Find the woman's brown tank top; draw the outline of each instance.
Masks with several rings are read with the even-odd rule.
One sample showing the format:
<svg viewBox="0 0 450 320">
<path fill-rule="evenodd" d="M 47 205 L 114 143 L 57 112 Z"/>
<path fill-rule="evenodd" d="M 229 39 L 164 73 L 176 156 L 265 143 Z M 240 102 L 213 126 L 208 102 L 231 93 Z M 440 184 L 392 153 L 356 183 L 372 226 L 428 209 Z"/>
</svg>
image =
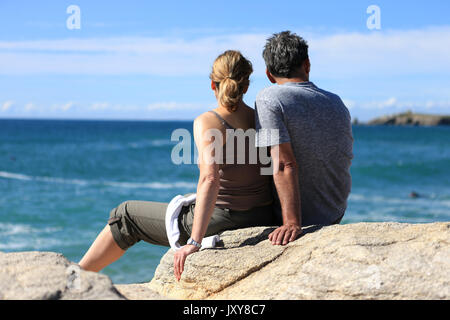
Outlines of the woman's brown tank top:
<svg viewBox="0 0 450 320">
<path fill-rule="evenodd" d="M 223 147 L 223 163 L 219 165 L 220 183 L 218 196 L 216 202 L 216 206 L 220 208 L 226 208 L 234 210 L 248 210 L 252 208 L 269 204 L 272 202 L 271 175 L 261 175 L 261 168 L 264 167 L 260 162 L 258 150 L 254 146 L 250 146 L 248 137 L 245 140 L 245 162 L 242 164 L 237 162 L 238 158 L 237 138 L 234 136 L 234 157 L 231 164 L 226 163 L 226 142 Z M 211 110 L 222 123 L 226 129 L 236 130 L 230 125 L 217 113 L 213 110 Z M 250 147 L 258 154 L 256 163 L 252 164 L 249 160 Z"/>
</svg>

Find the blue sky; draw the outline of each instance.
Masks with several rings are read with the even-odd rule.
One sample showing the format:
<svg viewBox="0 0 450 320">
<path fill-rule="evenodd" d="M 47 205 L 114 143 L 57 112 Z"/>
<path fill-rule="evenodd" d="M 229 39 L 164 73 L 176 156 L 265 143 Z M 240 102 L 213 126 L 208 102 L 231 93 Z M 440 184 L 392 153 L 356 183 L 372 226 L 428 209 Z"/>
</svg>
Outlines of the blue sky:
<svg viewBox="0 0 450 320">
<path fill-rule="evenodd" d="M 198 114 L 215 107 L 216 102 L 209 85 L 208 77 L 212 63 L 216 56 L 226 49 L 239 49 L 252 61 L 255 69 L 245 101 L 252 106 L 257 92 L 270 84 L 265 77 L 261 51 L 266 38 L 276 31 L 291 30 L 304 37 L 310 45 L 311 79 L 319 87 L 339 94 L 354 117 L 364 120 L 383 114 L 409 110 L 431 113 L 450 113 L 450 3 L 446 1 L 308 1 L 133 1 L 40 1 L 0 0 L 0 118 L 139 119 L 194 119 Z M 377 5 L 380 9 L 381 30 L 368 30 L 366 22 L 371 15 L 365 12 L 370 5 Z M 65 10 L 71 5 L 76 5 L 81 9 L 80 29 L 68 30 L 66 22 L 70 15 Z"/>
</svg>

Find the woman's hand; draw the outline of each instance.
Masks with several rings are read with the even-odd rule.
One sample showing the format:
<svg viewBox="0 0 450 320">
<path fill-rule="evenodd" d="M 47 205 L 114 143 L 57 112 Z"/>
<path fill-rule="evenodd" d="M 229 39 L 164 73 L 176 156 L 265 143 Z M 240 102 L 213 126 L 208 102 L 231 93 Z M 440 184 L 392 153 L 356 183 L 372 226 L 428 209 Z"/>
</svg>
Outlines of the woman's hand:
<svg viewBox="0 0 450 320">
<path fill-rule="evenodd" d="M 185 261 L 188 255 L 198 251 L 199 249 L 197 246 L 193 245 L 185 245 L 179 250 L 175 252 L 174 257 L 174 274 L 178 282 L 180 280 L 182 272 L 183 272 L 184 268 Z"/>
</svg>

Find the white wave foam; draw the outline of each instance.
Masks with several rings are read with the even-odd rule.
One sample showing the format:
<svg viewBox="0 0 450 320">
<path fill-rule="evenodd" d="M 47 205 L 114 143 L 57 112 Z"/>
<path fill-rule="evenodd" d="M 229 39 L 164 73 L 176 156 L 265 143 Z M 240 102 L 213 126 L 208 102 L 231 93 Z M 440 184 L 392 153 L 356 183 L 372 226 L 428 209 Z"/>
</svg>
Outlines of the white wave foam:
<svg viewBox="0 0 450 320">
<path fill-rule="evenodd" d="M 72 243 L 67 243 L 57 239 L 47 238 L 43 238 L 37 237 L 39 238 L 22 238 L 18 239 L 14 238 L 13 240 L 5 242 L 0 243 L 0 250 L 11 251 L 28 249 L 29 250 L 49 250 L 56 247 L 68 246 Z"/>
<path fill-rule="evenodd" d="M 74 179 L 67 179 L 52 177 L 34 177 L 34 180 L 47 182 L 56 183 L 74 184 L 77 185 L 85 185 L 89 184 L 89 182 L 84 180 Z"/>
<path fill-rule="evenodd" d="M 445 201 L 440 201 L 440 205 L 441 204 L 449 208 L 450 208 L 450 201 L 448 200 L 443 200 Z"/>
<path fill-rule="evenodd" d="M 40 181 L 57 183 L 76 184 L 85 185 L 89 183 L 88 181 L 75 179 L 66 179 L 53 177 L 39 176 L 31 176 L 27 175 L 8 172 L 2 171 L 0 171 L 0 177 L 10 179 L 20 180 L 27 181 L 33 181 L 31 180 Z"/>
<path fill-rule="evenodd" d="M 33 228 L 32 226 L 25 224 L 0 223 L 0 235 L 3 236 L 12 236 L 24 234 L 46 234 L 55 232 L 61 230 L 61 228 L 50 227 L 44 228 Z"/>
<path fill-rule="evenodd" d="M 0 171 L 0 177 L 11 179 L 22 180 L 33 180 L 33 178 L 29 176 L 21 174 L 17 174 L 8 172 Z"/>
<path fill-rule="evenodd" d="M 160 189 L 164 189 L 187 188 L 195 188 L 197 184 L 193 183 L 185 182 L 163 183 L 159 182 L 147 183 L 142 183 L 120 182 L 103 182 L 104 185 L 112 186 L 114 187 L 133 188 L 137 188 Z"/>
<path fill-rule="evenodd" d="M 21 223 L 0 223 L 0 250 L 8 251 L 23 250 L 50 250 L 56 247 L 60 248 L 79 244 L 79 238 L 68 241 L 59 236 L 57 237 L 55 233 L 63 230 L 63 227 L 42 227 Z"/>
<path fill-rule="evenodd" d="M 364 202 L 379 203 L 400 204 L 404 204 L 410 202 L 410 199 L 405 197 L 406 198 L 397 198 L 387 197 L 379 195 L 368 196 L 360 194 L 354 194 L 354 193 L 349 195 L 349 201 Z"/>
<path fill-rule="evenodd" d="M 4 243 L 0 243 L 0 250 L 17 250 L 27 248 L 29 245 L 29 243 L 25 241 L 13 241 L 15 242 Z"/>
<path fill-rule="evenodd" d="M 175 144 L 175 142 L 168 140 L 161 139 L 158 139 L 154 140 L 148 140 L 133 142 L 128 143 L 128 146 L 134 149 L 146 148 L 150 147 L 154 147 L 171 146 Z"/>
<path fill-rule="evenodd" d="M 437 204 L 439 206 L 450 207 L 450 201 L 448 200 L 442 199 L 442 196 L 436 196 L 435 194 L 425 195 L 421 197 L 413 199 L 406 195 L 403 197 L 397 197 L 377 195 L 368 196 L 361 194 L 350 193 L 349 198 L 349 202 L 360 202 L 395 205 L 412 206 L 416 207 L 420 206 L 424 206 L 428 207 L 433 204 Z"/>
<path fill-rule="evenodd" d="M 124 188 L 133 188 L 156 189 L 175 189 L 180 188 L 191 189 L 196 187 L 195 183 L 179 181 L 173 182 L 174 183 L 156 182 L 143 183 L 137 182 L 121 182 L 109 181 L 91 180 L 71 179 L 67 179 L 55 177 L 37 176 L 32 176 L 2 171 L 0 171 L 0 177 L 2 178 L 26 181 L 41 181 L 51 183 L 73 184 L 76 185 L 101 185 Z"/>
</svg>

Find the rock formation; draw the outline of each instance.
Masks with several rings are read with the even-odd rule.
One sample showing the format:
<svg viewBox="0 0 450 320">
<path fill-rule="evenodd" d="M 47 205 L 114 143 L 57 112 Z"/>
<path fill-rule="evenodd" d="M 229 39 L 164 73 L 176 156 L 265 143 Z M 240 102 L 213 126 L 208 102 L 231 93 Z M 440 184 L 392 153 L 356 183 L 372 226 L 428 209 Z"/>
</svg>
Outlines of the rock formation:
<svg viewBox="0 0 450 320">
<path fill-rule="evenodd" d="M 5 300 L 37 300 L 78 299 L 82 300 L 99 299 L 125 299 L 116 289 L 111 281 L 107 276 L 101 274 L 80 270 L 78 266 L 72 263 L 60 254 L 51 252 L 15 252 L 13 253 L 0 253 L 0 299 Z"/>
<path fill-rule="evenodd" d="M 222 242 L 220 248 L 206 249 L 188 256 L 181 279 L 178 283 L 173 274 L 173 251 L 169 250 L 163 257 L 151 283 L 113 285 L 107 276 L 79 269 L 60 254 L 49 252 L 34 252 L 0 253 L 0 299 L 222 299 L 253 299 L 257 300 L 276 299 L 450 299 L 450 222 L 426 224 L 384 223 L 361 223 L 323 227 L 306 227 L 302 236 L 285 246 L 274 246 L 266 238 L 273 228 L 269 227 L 248 228 L 224 232 L 221 236 Z"/>
<path fill-rule="evenodd" d="M 372 120 L 367 123 L 370 125 L 412 125 L 429 126 L 446 125 L 450 125 L 450 116 L 439 115 L 419 114 L 408 111 L 408 112 L 392 115 L 383 116 Z"/>
<path fill-rule="evenodd" d="M 173 277 L 173 251 L 168 251 L 161 261 L 150 284 L 150 288 L 167 297 L 182 299 L 360 299 L 450 299 L 450 223 L 416 224 L 386 223 L 359 223 L 307 229 L 303 236 L 286 246 L 274 246 L 267 239 L 267 235 L 274 229 L 261 227 L 229 231 L 222 234 L 224 248 L 210 249 L 203 250 L 188 257 L 183 275 L 179 283 Z"/>
</svg>

